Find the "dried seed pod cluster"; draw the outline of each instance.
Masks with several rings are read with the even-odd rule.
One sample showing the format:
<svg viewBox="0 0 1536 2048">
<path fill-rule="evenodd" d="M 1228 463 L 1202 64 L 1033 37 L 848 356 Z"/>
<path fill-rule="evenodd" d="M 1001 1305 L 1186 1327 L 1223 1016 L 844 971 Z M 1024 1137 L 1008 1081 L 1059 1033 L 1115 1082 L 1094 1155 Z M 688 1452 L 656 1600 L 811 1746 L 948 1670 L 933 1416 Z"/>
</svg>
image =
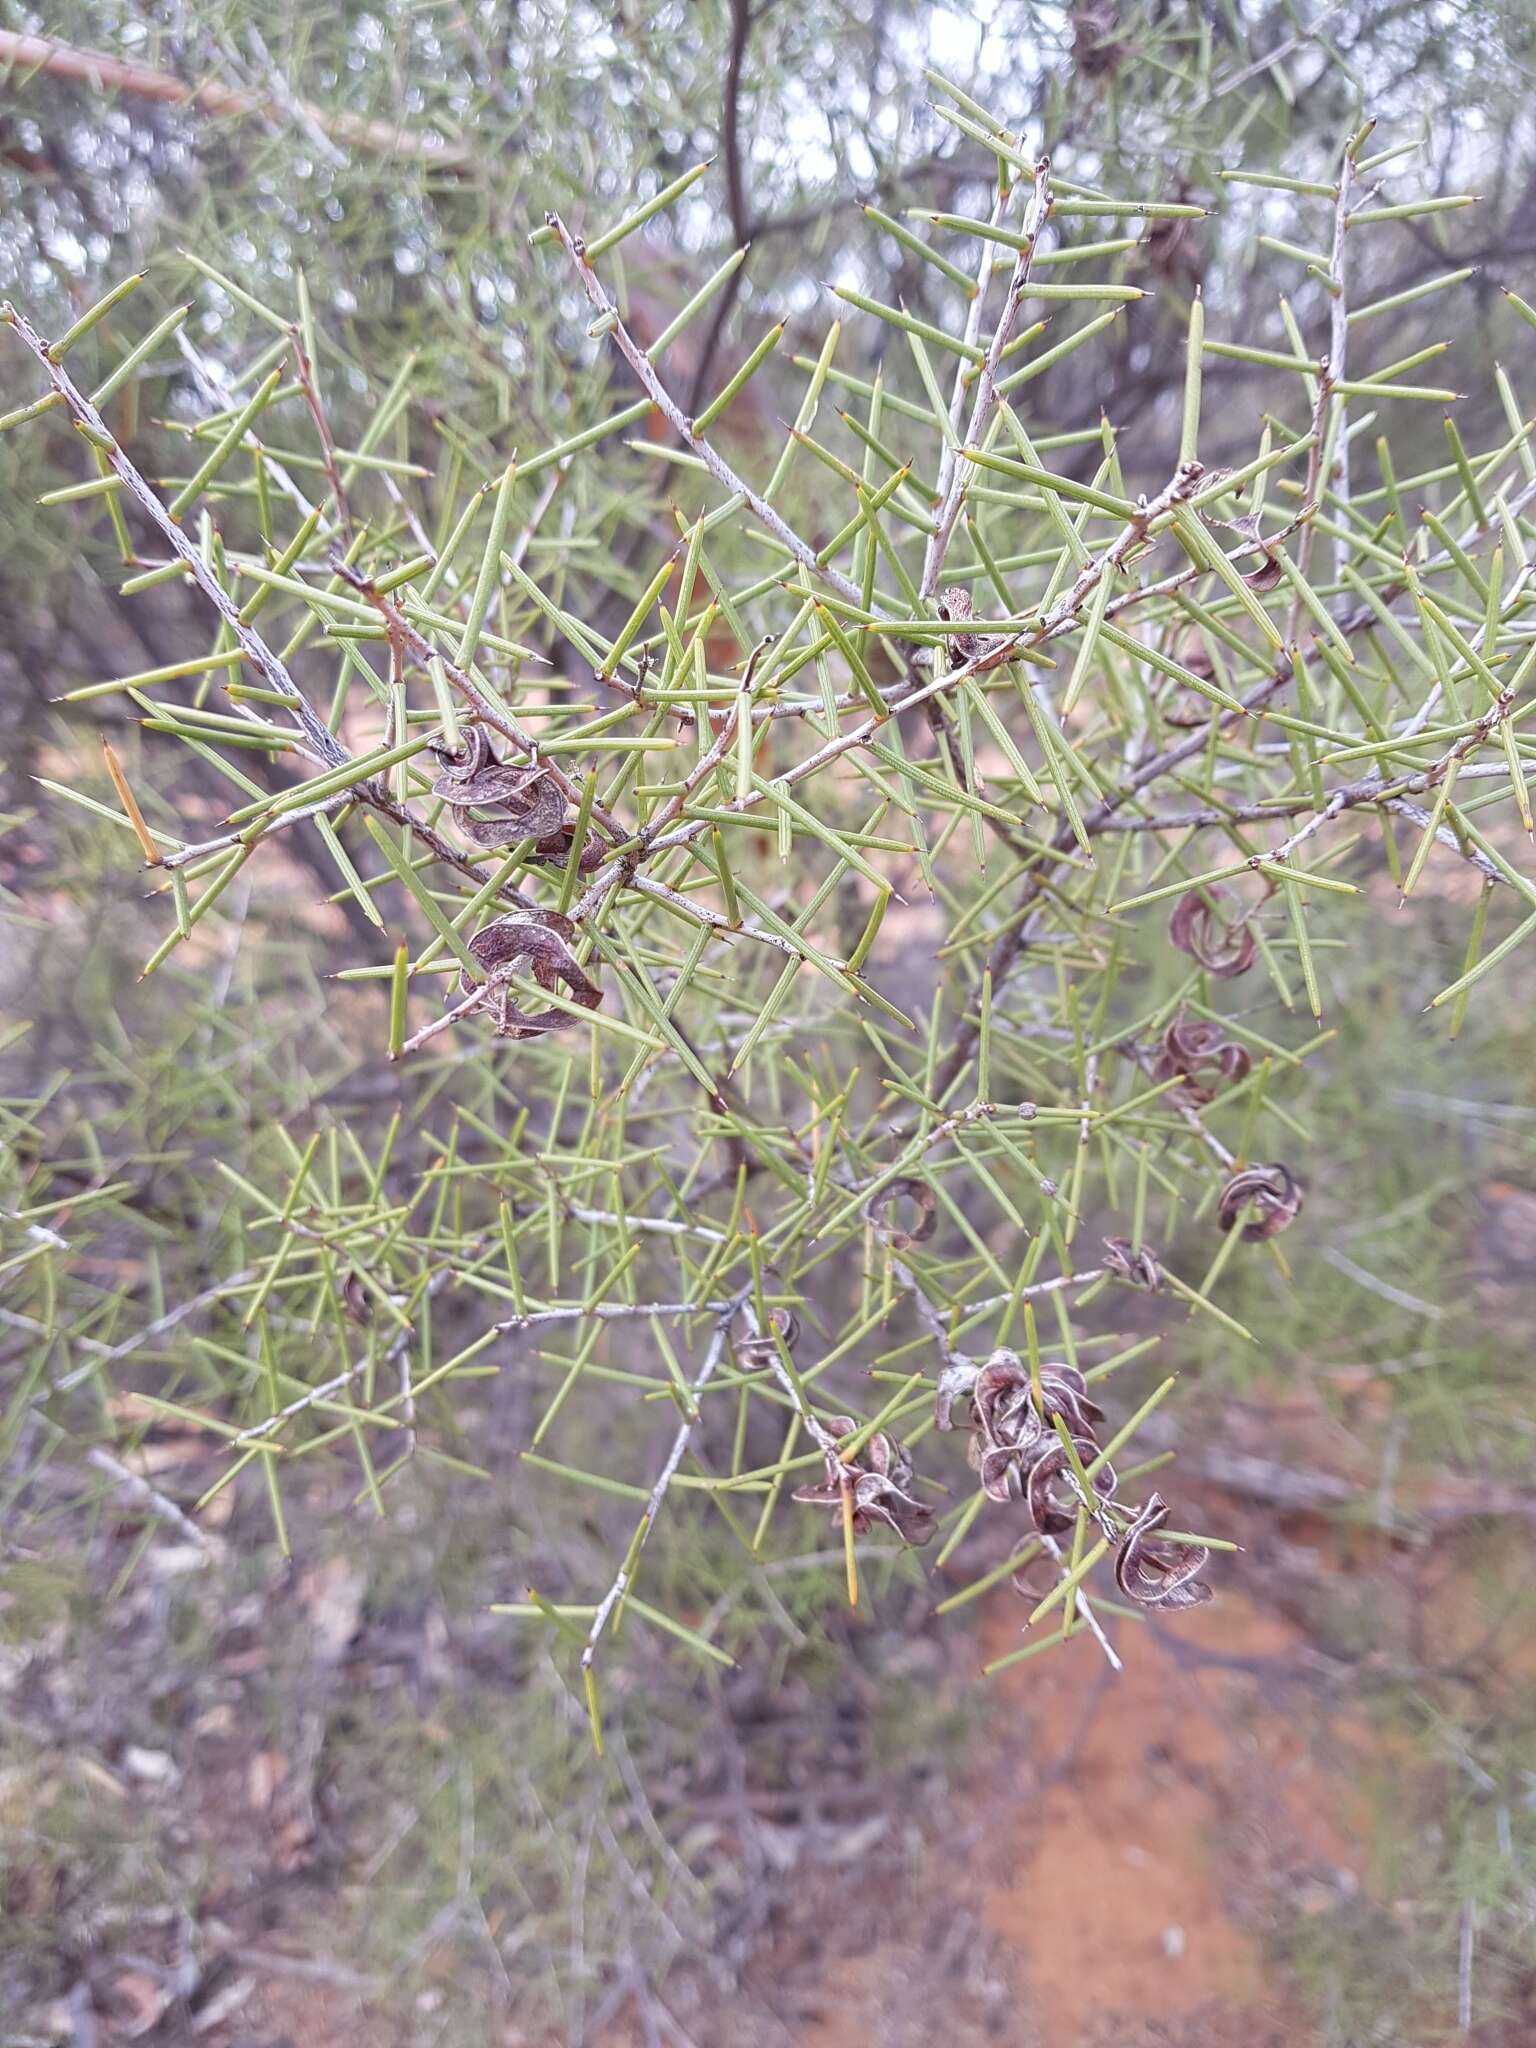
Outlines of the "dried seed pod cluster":
<svg viewBox="0 0 1536 2048">
<path fill-rule="evenodd" d="M 1157 1255 L 1147 1246 L 1135 1246 L 1128 1238 L 1108 1237 L 1103 1240 L 1103 1265 L 1113 1275 L 1131 1285 L 1153 1293 L 1161 1291 L 1166 1277 Z"/>
<path fill-rule="evenodd" d="M 1197 1543 L 1169 1563 L 1148 1539 L 1166 1522 L 1167 1507 L 1156 1494 L 1141 1510 L 1127 1510 L 1116 1500 L 1117 1480 L 1113 1467 L 1101 1455 L 1095 1432 L 1105 1413 L 1090 1397 L 1083 1373 L 1066 1363 L 1041 1363 L 1034 1375 L 1014 1351 L 996 1351 L 976 1375 L 971 1391 L 971 1429 L 967 1458 L 989 1500 L 1000 1503 L 1022 1501 L 1029 1524 L 1042 1537 L 1060 1536 L 1075 1527 L 1080 1511 L 1102 1521 L 1117 1550 L 1116 1577 L 1122 1591 L 1139 1604 L 1171 1608 L 1191 1606 L 1210 1597 L 1210 1588 L 1199 1580 L 1210 1551 Z"/>
<path fill-rule="evenodd" d="M 1067 1467 L 1067 1454 L 1053 1424 L 1061 1417 L 1086 1464 L 1098 1454 L 1092 1428 L 1103 1419 L 1103 1410 L 1089 1399 L 1083 1374 L 1066 1364 L 1041 1364 L 1038 1403 L 1033 1393 L 1029 1372 L 1015 1352 L 1000 1350 L 982 1367 L 971 1394 L 972 1433 L 966 1452 L 988 1498 L 1000 1502 L 1024 1498 L 1037 1529 L 1050 1530 L 1071 1524 L 1072 1515 L 1062 1516 L 1051 1501 L 1051 1485 Z M 1113 1474 L 1106 1465 L 1094 1482 L 1105 1495 L 1113 1492 Z"/>
<path fill-rule="evenodd" d="M 855 1453 L 839 1453 L 835 1441 L 854 1435 L 860 1427 L 851 1416 L 837 1415 L 829 1417 L 822 1428 L 831 1441 L 824 1450 L 827 1475 L 825 1482 L 797 1487 L 792 1498 L 800 1504 L 829 1507 L 841 1518 L 846 1497 L 851 1504 L 852 1533 L 864 1535 L 877 1526 L 888 1528 L 910 1547 L 930 1543 L 937 1527 L 934 1510 L 916 1496 L 912 1461 L 907 1449 L 882 1430 L 869 1435 Z"/>
</svg>

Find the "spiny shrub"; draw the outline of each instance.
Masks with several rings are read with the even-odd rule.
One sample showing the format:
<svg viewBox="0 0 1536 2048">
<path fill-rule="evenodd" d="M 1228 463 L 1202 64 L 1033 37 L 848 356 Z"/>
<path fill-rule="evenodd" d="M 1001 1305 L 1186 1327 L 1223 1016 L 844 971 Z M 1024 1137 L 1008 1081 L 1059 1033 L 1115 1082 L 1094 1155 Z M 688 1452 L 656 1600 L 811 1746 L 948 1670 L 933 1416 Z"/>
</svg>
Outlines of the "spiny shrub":
<svg viewBox="0 0 1536 2048">
<path fill-rule="evenodd" d="M 194 1310 L 213 1332 L 142 1396 L 221 1438 L 230 1479 L 258 1465 L 278 1516 L 293 1458 L 338 1445 L 378 1504 L 413 1455 L 442 1457 L 456 1380 L 514 1372 L 536 1391 L 518 1471 L 490 1473 L 576 1518 L 617 1497 L 633 1520 L 600 1584 L 542 1587 L 508 1609 L 569 1644 L 600 1732 L 596 1669 L 621 1615 L 723 1660 L 714 1627 L 646 1599 L 646 1542 L 662 1512 L 714 1516 L 754 1559 L 775 1535 L 844 1557 L 850 1601 L 871 1561 L 925 1549 L 944 1563 L 985 1517 L 988 1567 L 946 1605 L 1014 1574 L 1030 1606 L 1024 1655 L 1089 1632 L 1113 1662 L 1112 1616 L 1207 1597 L 1212 1543 L 1174 1528 L 1136 1437 L 1174 1377 L 1131 1409 L 1113 1376 L 1150 1341 L 1102 1330 L 1105 1304 L 1154 1295 L 1249 1341 L 1217 1297 L 1237 1261 L 1287 1262 L 1321 1144 L 1286 1104 L 1322 1013 L 1328 962 L 1378 865 L 1407 899 L 1432 861 L 1468 872 L 1465 964 L 1433 1001 L 1455 1031 L 1473 989 L 1536 925 L 1536 884 L 1511 855 L 1529 832 L 1533 451 L 1507 383 L 1508 436 L 1472 450 L 1447 411 L 1443 460 L 1400 478 L 1382 423 L 1457 394 L 1413 380 L 1442 344 L 1394 363 L 1372 318 L 1456 278 L 1357 304 L 1361 246 L 1467 202 L 1397 195 L 1407 155 L 1349 136 L 1329 181 L 1257 175 L 1290 234 L 1299 291 L 1278 349 L 1248 345 L 1249 309 L 1208 303 L 1165 257 L 1202 206 L 1077 182 L 954 87 L 940 109 L 986 166 L 984 210 L 886 223 L 951 294 L 945 326 L 839 285 L 843 320 L 801 354 L 773 324 L 690 417 L 668 376 L 671 346 L 726 287 L 738 251 L 645 348 L 625 322 L 618 250 L 708 172 L 701 164 L 614 226 L 581 234 L 553 213 L 529 241 L 568 281 L 611 395 L 592 423 L 513 454 L 414 391 L 410 366 L 377 392 L 307 304 L 273 309 L 218 274 L 204 280 L 271 332 L 250 362 L 204 360 L 174 310 L 88 388 L 74 364 L 133 318 L 132 279 L 50 344 L 8 310 L 37 387 L 0 425 L 67 423 L 79 440 L 81 481 L 54 494 L 116 530 L 127 593 L 179 581 L 205 606 L 210 639 L 180 662 L 78 688 L 76 700 L 116 697 L 225 778 L 228 814 L 215 817 L 108 750 L 113 804 L 62 786 L 136 841 L 166 918 L 146 971 L 206 957 L 208 927 L 300 835 L 315 835 L 373 955 L 329 962 L 399 1093 L 395 1121 L 365 1144 L 344 1117 L 274 1132 L 264 1182 L 225 1172 L 247 1254 Z M 1081 372 L 1150 267 L 1188 306 L 1182 413 L 1159 471 L 1113 425 L 1053 434 L 1029 387 L 1069 355 Z M 178 343 L 196 375 L 182 476 L 149 482 L 125 446 L 124 407 Z M 1202 460 L 1202 367 L 1214 356 L 1263 373 L 1266 407 L 1241 458 Z M 850 323 L 885 342 L 873 376 L 845 368 Z M 331 427 L 336 393 L 367 420 L 346 446 Z M 794 389 L 782 433 L 760 392 Z"/>
</svg>

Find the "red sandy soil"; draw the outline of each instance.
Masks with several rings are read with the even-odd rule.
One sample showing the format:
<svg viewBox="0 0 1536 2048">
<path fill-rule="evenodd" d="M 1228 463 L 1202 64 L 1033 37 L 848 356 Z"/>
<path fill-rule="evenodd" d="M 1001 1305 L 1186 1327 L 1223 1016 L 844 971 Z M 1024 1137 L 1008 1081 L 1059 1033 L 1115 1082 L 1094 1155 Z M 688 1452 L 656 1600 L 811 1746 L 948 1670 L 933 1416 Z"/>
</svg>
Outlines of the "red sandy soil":
<svg viewBox="0 0 1536 2048">
<path fill-rule="evenodd" d="M 895 2047 L 942 2039 L 958 2048 L 1000 2040 L 1021 2048 L 1303 2048 L 1314 2036 L 1263 1951 L 1267 1899 L 1327 1899 L 1356 1880 L 1361 1826 L 1341 1756 L 1338 1770 L 1319 1770 L 1283 1701 L 1304 1645 L 1294 1628 L 1228 1591 L 1218 1602 L 1159 1627 L 1122 1631 L 1123 1672 L 1113 1674 L 1088 1639 L 989 1681 L 979 1770 L 959 1790 L 973 1844 L 965 1877 L 986 1942 L 988 1969 L 1009 1987 L 985 2012 L 936 2011 L 921 1958 L 897 1935 L 849 1963 L 828 1986 L 823 2014 L 802 2033 L 800 2048 Z M 1017 1646 L 1014 1611 L 997 1606 L 983 1639 L 988 1658 Z"/>
</svg>

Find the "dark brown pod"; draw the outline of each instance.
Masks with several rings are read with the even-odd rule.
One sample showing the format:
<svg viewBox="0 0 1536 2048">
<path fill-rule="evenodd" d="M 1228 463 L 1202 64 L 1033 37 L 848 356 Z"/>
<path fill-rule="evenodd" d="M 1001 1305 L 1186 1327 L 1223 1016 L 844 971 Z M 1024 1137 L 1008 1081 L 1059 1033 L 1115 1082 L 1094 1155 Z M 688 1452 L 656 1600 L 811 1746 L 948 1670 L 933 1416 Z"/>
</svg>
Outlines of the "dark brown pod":
<svg viewBox="0 0 1536 2048">
<path fill-rule="evenodd" d="M 1250 1071 L 1250 1059 L 1245 1047 L 1225 1038 L 1219 1025 L 1207 1020 L 1179 1017 L 1168 1028 L 1159 1049 L 1148 1068 L 1153 1079 L 1160 1081 L 1178 1080 L 1181 1084 L 1170 1092 L 1170 1099 L 1186 1106 L 1196 1107 L 1213 1099 L 1217 1078 L 1233 1081 L 1243 1079 Z"/>
<path fill-rule="evenodd" d="M 1251 1205 L 1253 1210 L 1241 1233 L 1246 1240 L 1260 1241 L 1274 1236 L 1291 1226 L 1305 1202 L 1302 1185 L 1284 1164 L 1276 1164 L 1248 1166 L 1234 1173 L 1224 1185 L 1219 1199 L 1217 1215 L 1221 1230 L 1231 1231 L 1243 1211 Z"/>
<path fill-rule="evenodd" d="M 840 1522 L 845 1494 L 851 1494 L 851 1519 L 855 1535 L 868 1533 L 876 1524 L 890 1528 L 904 1544 L 918 1548 L 931 1540 L 937 1525 L 934 1511 L 912 1493 L 913 1467 L 909 1452 L 886 1433 L 875 1431 L 855 1457 L 846 1461 L 831 1450 L 824 1451 L 828 1474 L 825 1483 L 802 1486 L 792 1496 L 798 1503 L 831 1508 Z M 833 1416 L 823 1424 L 828 1435 L 836 1440 L 852 1434 L 857 1426 L 850 1416 Z"/>
<path fill-rule="evenodd" d="M 894 1251 L 904 1250 L 933 1236 L 937 1225 L 936 1198 L 932 1189 L 924 1182 L 907 1176 L 893 1181 L 871 1198 L 864 1212 Z M 902 1197 L 911 1200 L 919 1210 L 918 1217 L 908 1229 L 894 1228 L 889 1221 L 889 1213 L 893 1204 Z"/>
<path fill-rule="evenodd" d="M 776 1339 L 767 1330 L 749 1337 L 738 1339 L 735 1346 L 738 1363 L 743 1370 L 757 1370 L 771 1365 L 779 1356 Z M 790 1310 L 779 1306 L 769 1310 L 769 1323 L 782 1339 L 785 1348 L 792 1354 L 800 1332 L 799 1318 Z"/>
<path fill-rule="evenodd" d="M 575 1021 L 567 1010 L 553 1008 L 525 1013 L 513 999 L 509 981 L 518 967 L 526 963 L 539 987 L 553 992 L 562 981 L 577 1004 L 591 1010 L 601 1004 L 601 991 L 586 975 L 571 950 L 576 930 L 570 920 L 558 913 L 529 908 L 495 920 L 483 927 L 468 941 L 468 951 L 489 975 L 481 990 L 481 1008 L 491 1012 L 497 1036 L 524 1039 L 559 1029 Z M 459 998 L 472 993 L 475 986 L 466 972 L 459 977 Z"/>
<path fill-rule="evenodd" d="M 1256 943 L 1246 916 L 1227 923 L 1214 908 L 1215 901 L 1230 898 L 1230 892 L 1214 883 L 1201 890 L 1188 892 L 1179 898 L 1169 922 L 1169 938 L 1174 946 L 1194 959 L 1207 972 L 1220 979 L 1234 978 L 1249 970 L 1255 957 Z"/>
<path fill-rule="evenodd" d="M 1165 1276 L 1156 1254 L 1147 1246 L 1136 1247 L 1126 1238 L 1105 1238 L 1103 1265 L 1110 1273 L 1131 1285 L 1150 1292 L 1157 1292 L 1163 1287 Z"/>
<path fill-rule="evenodd" d="M 1209 1551 L 1202 1546 L 1156 1547 L 1150 1539 L 1167 1521 L 1169 1509 L 1162 1497 L 1155 1492 L 1125 1533 L 1116 1557 L 1115 1576 L 1120 1592 L 1140 1605 L 1174 1611 L 1200 1605 L 1212 1597 L 1210 1587 L 1199 1581 L 1199 1574 L 1209 1562 Z"/>
</svg>

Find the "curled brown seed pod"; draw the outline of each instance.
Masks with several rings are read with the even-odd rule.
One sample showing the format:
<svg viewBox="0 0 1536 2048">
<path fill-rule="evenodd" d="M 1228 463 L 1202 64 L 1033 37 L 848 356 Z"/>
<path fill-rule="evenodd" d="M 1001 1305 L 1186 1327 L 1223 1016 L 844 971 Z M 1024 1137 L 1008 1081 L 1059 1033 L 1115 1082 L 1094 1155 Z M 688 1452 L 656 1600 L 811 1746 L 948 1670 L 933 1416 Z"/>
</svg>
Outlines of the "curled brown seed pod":
<svg viewBox="0 0 1536 2048">
<path fill-rule="evenodd" d="M 507 806 L 501 815 L 482 818 L 466 808 L 455 809 L 454 821 L 461 834 L 479 847 L 495 851 L 531 838 L 540 844 L 556 841 L 564 811 L 563 801 L 551 785 L 545 784 L 537 792 L 526 811 Z"/>
<path fill-rule="evenodd" d="M 1271 1238 L 1289 1227 L 1300 1212 L 1305 1198 L 1302 1185 L 1284 1164 L 1277 1163 L 1242 1167 L 1229 1178 L 1220 1193 L 1217 1214 L 1222 1231 L 1231 1231 L 1243 1211 L 1251 1205 L 1254 1212 L 1243 1227 L 1243 1239 L 1255 1241 Z"/>
<path fill-rule="evenodd" d="M 967 1457 L 989 1498 L 1000 1502 L 1018 1498 L 1023 1491 L 1025 1471 L 1030 1458 L 1043 1441 L 1045 1427 L 1031 1400 L 1028 1371 L 1014 1352 L 998 1351 L 978 1375 L 971 1392 L 973 1433 L 967 1447 Z"/>
<path fill-rule="evenodd" d="M 589 1010 L 601 1004 L 601 990 L 586 976 L 570 947 L 576 931 L 570 920 L 556 912 L 527 909 L 486 924 L 468 941 L 468 951 L 488 973 L 478 1007 L 492 1014 L 497 1035 L 521 1040 L 561 1028 L 575 1021 L 568 1011 L 552 1007 L 532 1013 L 522 1011 L 513 998 L 509 981 L 518 968 L 526 963 L 539 987 L 552 991 L 563 981 L 576 1003 Z M 473 993 L 474 985 L 466 972 L 459 977 L 459 997 Z"/>
<path fill-rule="evenodd" d="M 1063 1362 L 1046 1362 L 1040 1368 L 1041 1393 L 1044 1406 L 1044 1418 L 1049 1424 L 1059 1415 L 1065 1422 L 1074 1437 L 1092 1437 L 1096 1426 L 1104 1420 L 1104 1410 L 1088 1395 L 1086 1378 L 1078 1368 Z"/>
<path fill-rule="evenodd" d="M 1128 1598 L 1142 1605 L 1172 1611 L 1198 1606 L 1212 1597 L 1212 1589 L 1197 1577 L 1209 1562 L 1210 1552 L 1203 1546 L 1155 1547 L 1150 1539 L 1167 1522 L 1169 1507 L 1160 1495 L 1154 1493 L 1125 1533 L 1117 1553 L 1114 1575 L 1119 1589 Z"/>
<path fill-rule="evenodd" d="M 431 793 L 454 805 L 474 801 L 490 805 L 516 797 L 531 773 L 529 764 L 504 764 L 497 760 L 484 727 L 474 723 L 466 728 L 462 746 L 455 752 L 433 743 L 430 749 L 438 762 L 440 773 Z"/>
<path fill-rule="evenodd" d="M 1258 566 L 1243 573 L 1243 580 L 1254 592 L 1265 592 L 1277 586 L 1282 579 L 1284 573 L 1278 549 L 1267 542 L 1262 535 L 1258 515 L 1251 513 L 1228 523 L 1250 543 L 1255 553 L 1261 557 Z"/>
<path fill-rule="evenodd" d="M 1274 588 L 1281 582 L 1284 573 L 1278 550 L 1262 546 L 1259 550 L 1263 558 L 1259 567 L 1244 574 L 1243 580 L 1254 592 L 1265 592 Z"/>
<path fill-rule="evenodd" d="M 1060 1501 L 1051 1489 L 1071 1472 L 1071 1461 L 1060 1439 L 1054 1435 L 1031 1462 L 1024 1491 L 1027 1510 L 1037 1530 L 1044 1534 L 1059 1534 L 1075 1526 L 1080 1496 L 1075 1486 L 1068 1486 L 1064 1499 Z M 1107 1464 L 1094 1473 L 1091 1482 L 1094 1492 L 1105 1500 L 1112 1496 L 1117 1482 L 1112 1467 Z M 1074 1448 L 1085 1469 L 1099 1453 L 1093 1438 L 1073 1436 Z"/>
<path fill-rule="evenodd" d="M 1239 1081 L 1251 1070 L 1247 1049 L 1223 1036 L 1220 1026 L 1207 1020 L 1179 1018 L 1169 1025 L 1160 1046 L 1148 1069 L 1154 1081 L 1179 1080 L 1181 1085 L 1170 1091 L 1170 1100 L 1190 1107 L 1209 1102 L 1215 1093 L 1214 1077 Z M 1205 1074 L 1213 1076 L 1210 1083 L 1200 1077 Z"/>
<path fill-rule="evenodd" d="M 1005 1349 L 994 1352 L 975 1380 L 971 1393 L 973 1434 L 967 1448 L 968 1460 L 988 1497 L 1001 1503 L 1027 1495 L 1037 1461 L 1061 1454 L 1061 1443 L 1052 1426 L 1059 1414 L 1087 1461 L 1098 1454 L 1093 1432 L 1104 1413 L 1089 1397 L 1082 1372 L 1062 1362 L 1043 1363 L 1040 1368 L 1040 1408 L 1036 1406 L 1029 1370 L 1015 1352 Z"/>
<path fill-rule="evenodd" d="M 845 1493 L 851 1493 L 853 1530 L 856 1535 L 867 1533 L 877 1522 L 891 1529 L 906 1544 L 917 1548 L 929 1542 L 937 1529 L 935 1512 L 912 1493 L 913 1467 L 909 1452 L 886 1433 L 876 1431 L 852 1459 L 845 1460 L 832 1450 L 824 1451 L 828 1475 L 825 1483 L 802 1486 L 792 1496 L 800 1504 L 830 1507 L 840 1519 Z M 833 1416 L 825 1421 L 826 1434 L 837 1440 L 852 1434 L 858 1426 L 850 1416 Z"/>
<path fill-rule="evenodd" d="M 1126 1238 L 1105 1238 L 1103 1263 L 1105 1268 L 1119 1279 L 1150 1292 L 1158 1292 L 1164 1284 L 1165 1275 L 1156 1254 L 1146 1246 L 1136 1247 Z"/>
<path fill-rule="evenodd" d="M 1206 524 L 1211 527 L 1222 527 L 1239 534 L 1255 554 L 1261 557 L 1258 567 L 1242 572 L 1244 582 L 1255 592 L 1269 591 L 1280 582 L 1284 573 L 1279 550 L 1264 538 L 1257 513 L 1249 513 L 1232 520 L 1219 519 L 1209 512 L 1204 515 Z"/>
<path fill-rule="evenodd" d="M 527 838 L 546 842 L 561 832 L 567 811 L 564 797 L 542 766 L 535 762 L 516 764 L 498 762 L 483 725 L 468 726 L 463 747 L 456 753 L 436 746 L 432 748 L 441 772 L 431 791 L 451 807 L 458 830 L 474 843 L 491 850 Z M 494 809 L 499 815 L 488 818 L 475 813 Z"/>
<path fill-rule="evenodd" d="M 1220 979 L 1236 978 L 1252 966 L 1256 949 L 1255 937 L 1245 916 L 1226 923 L 1213 906 L 1217 900 L 1229 898 L 1231 892 L 1216 884 L 1181 895 L 1168 922 L 1170 943 L 1194 959 L 1207 972 Z"/>
<path fill-rule="evenodd" d="M 528 857 L 528 863 L 563 868 L 568 864 L 574 837 L 572 827 L 562 824 L 558 831 L 540 839 Z M 589 831 L 584 841 L 578 863 L 578 873 L 589 873 L 601 866 L 607 855 L 607 849 L 601 840 Z"/>
<path fill-rule="evenodd" d="M 738 1363 L 743 1370 L 756 1370 L 769 1366 L 779 1355 L 774 1336 L 766 1330 L 749 1337 L 738 1339 L 735 1346 Z M 790 1309 L 775 1307 L 769 1311 L 769 1323 L 782 1339 L 785 1349 L 792 1353 L 800 1333 L 799 1318 Z"/>
<path fill-rule="evenodd" d="M 484 770 L 493 757 L 488 736 L 483 726 L 477 723 L 471 723 L 462 729 L 461 744 L 457 750 L 432 741 L 430 748 L 436 759 L 443 777 L 461 783 L 472 780 Z"/>
<path fill-rule="evenodd" d="M 371 1323 L 373 1316 L 373 1304 L 365 1290 L 359 1274 L 350 1269 L 342 1285 L 341 1294 L 343 1311 L 348 1320 L 361 1327 L 365 1327 Z"/>
<path fill-rule="evenodd" d="M 974 619 L 974 605 L 970 592 L 961 586 L 951 586 L 942 590 L 937 607 L 939 618 L 947 623 L 964 624 Z M 982 637 L 973 631 L 951 635 L 947 641 L 950 660 L 945 664 L 949 667 L 960 666 L 974 659 L 982 649 Z"/>
<path fill-rule="evenodd" d="M 903 1250 L 932 1236 L 937 1228 L 936 1197 L 931 1187 L 916 1178 L 900 1177 L 877 1192 L 866 1205 L 865 1214 L 893 1250 Z M 916 1205 L 920 1213 L 908 1229 L 895 1228 L 890 1221 L 890 1208 L 900 1198 L 906 1198 Z"/>
</svg>

